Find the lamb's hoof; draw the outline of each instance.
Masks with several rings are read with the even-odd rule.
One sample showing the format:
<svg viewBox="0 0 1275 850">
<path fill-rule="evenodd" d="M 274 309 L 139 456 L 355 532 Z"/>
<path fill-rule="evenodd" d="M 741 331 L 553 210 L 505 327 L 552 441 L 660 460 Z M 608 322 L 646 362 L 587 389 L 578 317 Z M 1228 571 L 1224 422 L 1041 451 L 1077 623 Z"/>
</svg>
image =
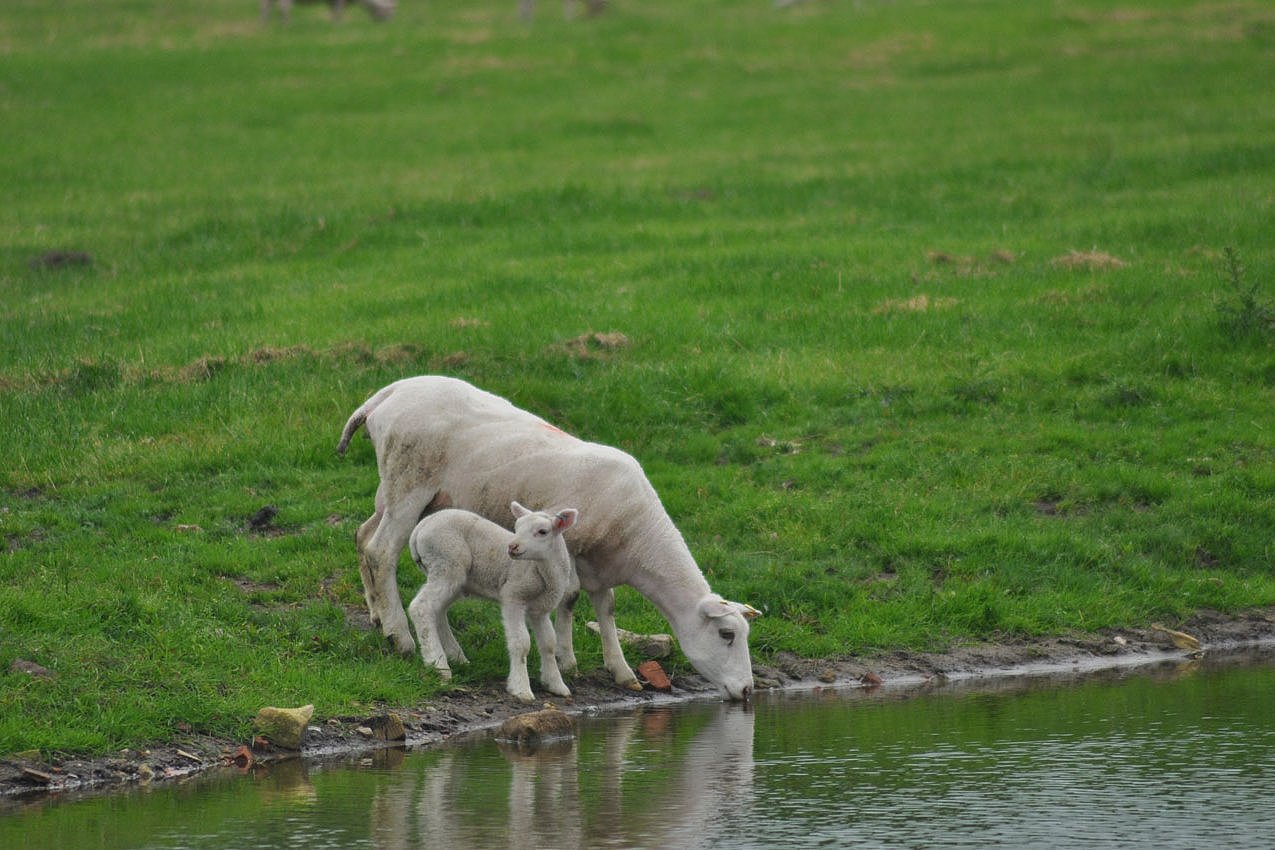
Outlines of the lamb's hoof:
<svg viewBox="0 0 1275 850">
<path fill-rule="evenodd" d="M 635 679 L 624 683 L 616 683 L 628 690 L 636 692 L 641 692 L 643 688 L 642 684 Z"/>
<path fill-rule="evenodd" d="M 511 692 L 511 695 L 515 697 L 519 701 L 525 704 L 531 704 L 536 701 L 534 695 L 529 691 L 524 694 Z"/>
<path fill-rule="evenodd" d="M 569 698 L 571 695 L 571 691 L 564 684 L 556 686 L 544 684 L 545 689 L 553 695 L 565 698 Z"/>
</svg>

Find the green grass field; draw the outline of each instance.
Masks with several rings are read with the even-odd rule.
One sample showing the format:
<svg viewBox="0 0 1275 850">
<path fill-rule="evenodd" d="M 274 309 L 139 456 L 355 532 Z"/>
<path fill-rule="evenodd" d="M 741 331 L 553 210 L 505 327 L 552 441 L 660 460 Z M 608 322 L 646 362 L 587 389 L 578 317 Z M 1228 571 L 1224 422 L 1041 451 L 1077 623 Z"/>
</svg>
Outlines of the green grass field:
<svg viewBox="0 0 1275 850">
<path fill-rule="evenodd" d="M 379 25 L 355 7 L 336 25 L 320 7 L 297 7 L 291 26 L 263 25 L 252 0 L 168 4 L 138 0 L 6 0 L 0 14 L 0 751 L 103 751 L 195 731 L 240 736 L 260 705 L 315 703 L 320 716 L 427 700 L 441 684 L 349 618 L 362 604 L 352 533 L 370 512 L 377 472 L 365 439 L 342 459 L 333 450 L 346 416 L 374 390 L 407 374 L 447 372 L 504 395 L 582 437 L 623 447 L 641 460 L 716 590 L 764 609 L 753 635 L 754 655 L 835 656 L 1133 625 L 1275 604 L 1275 63 L 1275 9 L 1261 1 L 815 0 L 779 9 L 766 0 L 616 0 L 603 16 L 566 21 L 552 2 L 524 25 L 512 0 L 402 0 L 395 20 Z M 505 663 L 495 607 L 463 602 L 458 633 L 475 661 L 458 682 L 501 681 Z M 620 593 L 620 625 L 642 632 L 666 628 L 640 596 Z M 585 604 L 576 645 L 586 668 L 601 663 Z M 266 504 L 279 508 L 270 527 L 254 532 L 248 519 Z M 50 680 L 8 669 L 17 658 L 48 667 Z M 405 558 L 400 587 L 409 596 L 421 578 Z"/>
</svg>

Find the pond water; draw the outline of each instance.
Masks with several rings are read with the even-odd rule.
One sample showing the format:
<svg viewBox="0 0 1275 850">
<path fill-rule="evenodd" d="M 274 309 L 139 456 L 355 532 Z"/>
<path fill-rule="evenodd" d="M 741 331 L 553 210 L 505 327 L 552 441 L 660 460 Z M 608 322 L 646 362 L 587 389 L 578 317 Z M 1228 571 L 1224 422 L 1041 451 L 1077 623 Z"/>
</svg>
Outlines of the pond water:
<svg viewBox="0 0 1275 850">
<path fill-rule="evenodd" d="M 53 804 L 45 802 L 12 806 L 0 816 L 0 848 L 218 848 L 358 848 L 432 850 L 511 848 L 1130 848 L 1275 848 L 1275 656 L 1267 654 L 1257 663 L 1187 662 L 1081 677 L 1060 686 L 1057 678 L 966 682 L 918 692 L 892 689 L 765 693 L 749 707 L 712 703 L 651 707 L 637 713 L 584 719 L 577 742 L 531 755 L 511 753 L 488 740 L 412 753 L 385 751 L 353 764 L 280 764 L 255 772 Z"/>
</svg>

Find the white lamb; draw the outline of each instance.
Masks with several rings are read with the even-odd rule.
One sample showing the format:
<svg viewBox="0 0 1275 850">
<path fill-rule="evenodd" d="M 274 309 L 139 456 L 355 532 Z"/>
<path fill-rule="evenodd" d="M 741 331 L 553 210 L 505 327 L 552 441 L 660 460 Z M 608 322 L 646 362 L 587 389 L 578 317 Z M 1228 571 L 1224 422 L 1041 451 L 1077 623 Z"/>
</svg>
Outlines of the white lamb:
<svg viewBox="0 0 1275 850">
<path fill-rule="evenodd" d="M 578 512 L 570 508 L 551 513 L 529 510 L 515 501 L 510 505 L 515 521 L 513 533 L 471 512 L 448 508 L 427 516 L 414 529 L 409 540 L 411 556 L 427 574 L 427 580 L 408 607 L 417 632 L 424 661 L 433 665 L 446 680 L 452 678 L 449 660 L 464 664 L 467 660 L 451 630 L 446 611 L 462 594 L 499 601 L 510 663 L 506 691 L 525 703 L 534 701 L 526 664 L 531 642 L 526 623 L 531 622 L 541 660 L 540 681 L 548 691 L 561 697 L 571 696 L 557 664 L 555 630 L 549 616 L 569 590 L 574 593 L 579 587 L 562 533 L 575 523 Z"/>
</svg>

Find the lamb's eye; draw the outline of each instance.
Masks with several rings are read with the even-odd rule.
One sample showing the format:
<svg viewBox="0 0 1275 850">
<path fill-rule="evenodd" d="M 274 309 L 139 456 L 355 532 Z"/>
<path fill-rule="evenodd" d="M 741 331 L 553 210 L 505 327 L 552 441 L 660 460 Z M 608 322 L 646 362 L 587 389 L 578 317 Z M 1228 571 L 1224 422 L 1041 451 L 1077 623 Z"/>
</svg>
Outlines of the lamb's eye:
<svg viewBox="0 0 1275 850">
<path fill-rule="evenodd" d="M 544 529 L 539 529 L 535 532 L 538 537 L 542 537 L 547 535 L 548 531 Z"/>
<path fill-rule="evenodd" d="M 719 629 L 719 635 L 723 640 L 727 642 L 728 646 L 733 646 L 735 638 L 735 631 L 728 629 Z"/>
</svg>

